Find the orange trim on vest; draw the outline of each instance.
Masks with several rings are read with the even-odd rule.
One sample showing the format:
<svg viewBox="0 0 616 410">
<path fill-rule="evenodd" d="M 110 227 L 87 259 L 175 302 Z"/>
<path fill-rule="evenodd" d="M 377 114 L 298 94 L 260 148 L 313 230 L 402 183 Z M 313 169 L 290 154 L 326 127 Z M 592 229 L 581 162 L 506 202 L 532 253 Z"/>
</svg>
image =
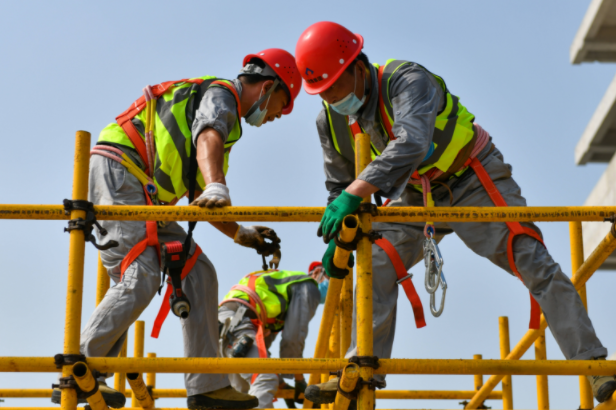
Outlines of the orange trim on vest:
<svg viewBox="0 0 616 410">
<path fill-rule="evenodd" d="M 400 283 L 402 286 L 406 295 L 410 302 L 413 310 L 416 326 L 418 329 L 426 326 L 425 318 L 422 303 L 410 277 Z M 396 272 L 399 281 L 409 275 L 399 254 L 393 245 L 389 240 L 383 238 L 373 242 L 378 246 L 387 254 Z"/>
<path fill-rule="evenodd" d="M 216 80 L 211 83 L 212 85 L 214 84 L 222 86 L 226 88 L 231 91 L 235 98 L 237 106 L 237 110 L 239 114 L 240 117 L 242 117 L 241 107 L 240 100 L 239 96 L 235 87 L 222 81 Z"/>
<path fill-rule="evenodd" d="M 386 90 L 379 90 L 379 99 L 378 103 L 381 116 L 381 120 L 387 132 L 389 137 L 392 141 L 396 139 L 393 133 L 392 128 L 393 124 L 389 123 L 389 117 L 387 116 L 387 112 L 385 107 L 383 95 Z M 385 66 L 381 66 L 378 71 L 378 83 L 380 87 L 382 84 L 382 79 L 383 73 Z"/>
<path fill-rule="evenodd" d="M 151 336 L 153 338 L 158 338 L 161 328 L 164 322 L 170 311 L 169 299 L 173 290 L 171 283 L 168 283 L 165 294 L 163 297 L 163 301 L 153 325 Z M 194 254 L 187 260 L 185 265 L 182 271 L 181 277 L 182 281 L 190 272 L 193 268 L 196 263 L 198 258 L 202 253 L 201 249 L 197 244 Z"/>
<path fill-rule="evenodd" d="M 524 227 L 518 222 L 505 222 L 510 231 L 508 238 L 507 253 L 510 268 L 517 277 L 523 282 L 522 278 L 516 266 L 513 251 L 513 239 L 519 235 L 528 235 L 540 242 L 545 248 L 545 244 L 539 234 L 530 228 Z M 479 160 L 475 157 L 467 161 L 474 171 L 490 197 L 495 206 L 504 207 L 508 206 L 506 202 L 497 188 L 489 175 Z M 531 305 L 531 314 L 529 326 L 530 329 L 539 329 L 541 310 L 538 303 L 530 293 Z"/>
<path fill-rule="evenodd" d="M 147 151 L 143 137 L 141 136 L 131 120 L 143 110 L 146 106 L 145 98 L 143 95 L 138 99 L 123 113 L 116 117 L 116 121 L 121 127 L 129 138 L 146 166 L 146 174 L 149 173 L 150 165 L 148 161 Z M 170 81 L 158 84 L 152 87 L 152 90 L 156 99 L 166 92 L 173 86 L 180 83 L 185 83 L 200 84 L 205 80 L 201 79 L 185 79 L 177 81 Z"/>
</svg>

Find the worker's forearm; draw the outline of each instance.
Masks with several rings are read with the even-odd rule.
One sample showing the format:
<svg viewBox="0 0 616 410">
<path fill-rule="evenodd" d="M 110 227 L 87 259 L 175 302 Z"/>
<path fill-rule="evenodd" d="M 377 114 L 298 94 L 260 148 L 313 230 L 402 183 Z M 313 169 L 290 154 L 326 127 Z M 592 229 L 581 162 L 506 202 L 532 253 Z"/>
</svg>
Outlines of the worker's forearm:
<svg viewBox="0 0 616 410">
<path fill-rule="evenodd" d="M 224 157 L 224 142 L 218 131 L 212 128 L 207 128 L 199 134 L 196 145 L 197 149 L 196 156 L 199 168 L 204 178 L 206 185 L 213 182 L 226 184 L 225 176 L 223 171 Z"/>
<path fill-rule="evenodd" d="M 368 197 L 380 189 L 374 185 L 359 179 L 357 179 L 346 188 L 345 191 L 350 194 L 363 198 Z"/>
<path fill-rule="evenodd" d="M 227 236 L 232 239 L 234 239 L 235 235 L 236 234 L 239 227 L 239 225 L 235 222 L 225 222 L 227 223 L 219 222 L 210 222 L 211 225 Z"/>
</svg>

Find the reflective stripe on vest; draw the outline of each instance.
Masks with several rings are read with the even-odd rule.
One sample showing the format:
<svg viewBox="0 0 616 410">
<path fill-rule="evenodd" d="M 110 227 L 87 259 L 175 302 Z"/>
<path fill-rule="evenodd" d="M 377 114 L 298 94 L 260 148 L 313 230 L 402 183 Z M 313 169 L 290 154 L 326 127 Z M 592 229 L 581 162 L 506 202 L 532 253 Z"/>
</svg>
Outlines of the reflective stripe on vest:
<svg viewBox="0 0 616 410">
<path fill-rule="evenodd" d="M 317 284 L 311 277 L 302 272 L 294 271 L 286 271 L 278 271 L 248 274 L 238 284 L 248 286 L 250 277 L 258 275 L 255 284 L 255 289 L 262 301 L 266 309 L 268 318 L 275 318 L 279 320 L 276 323 L 267 327 L 275 331 L 282 328 L 286 313 L 288 308 L 289 298 L 288 289 L 292 284 L 307 281 L 312 281 Z M 222 299 L 240 298 L 249 301 L 248 295 L 242 291 L 232 290 Z M 255 308 L 260 312 L 258 304 Z"/>
<path fill-rule="evenodd" d="M 199 78 L 173 83 L 164 83 L 159 86 L 154 86 L 153 91 L 161 89 L 162 94 L 157 95 L 155 126 L 155 133 L 156 156 L 154 170 L 154 181 L 158 188 L 158 199 L 164 202 L 170 202 L 185 195 L 188 185 L 188 174 L 190 151 L 192 147 L 192 127 L 199 104 L 206 91 L 210 86 L 224 87 L 233 92 L 235 88 L 231 82 L 226 80 L 219 80 L 211 75 Z M 118 124 L 111 124 L 102 131 L 98 140 L 122 145 L 139 150 L 125 130 L 132 124 L 143 141 L 146 113 L 144 109 L 145 103 L 141 104 L 143 97 L 135 102 L 125 113 L 118 117 Z M 228 168 L 228 160 L 231 147 L 240 139 L 242 132 L 240 122 L 239 107 L 236 91 L 234 96 L 238 110 L 237 119 L 225 145 L 223 170 L 226 175 Z M 197 182 L 202 190 L 205 186 L 203 176 L 197 171 Z M 130 124 L 125 123 L 130 120 Z"/>
<path fill-rule="evenodd" d="M 419 66 L 432 76 L 435 81 L 445 93 L 446 101 L 446 107 L 437 115 L 432 138 L 434 152 L 420 164 L 418 172 L 422 174 L 433 168 L 437 168 L 444 172 L 451 171 L 452 166 L 459 168 L 456 161 L 459 153 L 474 139 L 473 122 L 474 118 L 460 102 L 458 98 L 449 92 L 444 81 L 441 77 L 431 73 L 423 67 Z M 373 64 L 379 71 L 379 115 L 381 124 L 388 134 L 390 140 L 396 139 L 391 130 L 395 121 L 395 116 L 393 112 L 393 105 L 389 94 L 391 79 L 396 77 L 398 71 L 402 66 L 415 63 L 391 59 L 382 68 L 377 64 Z M 344 135 L 343 129 L 346 124 L 346 132 L 352 135 L 345 117 L 328 108 L 328 104 L 323 102 L 327 113 L 334 146 L 341 155 L 354 163 L 354 143 L 345 145 L 339 135 Z M 373 147 L 373 157 L 381 154 Z"/>
</svg>

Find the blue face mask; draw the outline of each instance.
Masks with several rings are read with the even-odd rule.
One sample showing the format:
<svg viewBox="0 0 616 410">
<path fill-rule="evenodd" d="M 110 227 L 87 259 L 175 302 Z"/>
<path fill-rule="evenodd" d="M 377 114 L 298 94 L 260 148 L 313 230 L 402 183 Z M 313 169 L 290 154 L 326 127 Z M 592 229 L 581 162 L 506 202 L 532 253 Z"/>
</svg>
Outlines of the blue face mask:
<svg viewBox="0 0 616 410">
<path fill-rule="evenodd" d="M 329 284 L 329 280 L 324 280 L 323 282 L 319 283 L 318 287 L 321 295 L 320 304 L 324 304 L 325 302 L 326 297 L 328 289 Z"/>
<path fill-rule="evenodd" d="M 366 98 L 365 92 L 366 88 L 364 82 L 364 95 L 361 100 L 357 97 L 355 93 L 356 87 L 356 74 L 354 69 L 354 78 L 355 80 L 354 91 L 347 95 L 346 97 L 339 101 L 329 105 L 338 113 L 347 116 L 356 114 L 365 102 Z"/>
</svg>

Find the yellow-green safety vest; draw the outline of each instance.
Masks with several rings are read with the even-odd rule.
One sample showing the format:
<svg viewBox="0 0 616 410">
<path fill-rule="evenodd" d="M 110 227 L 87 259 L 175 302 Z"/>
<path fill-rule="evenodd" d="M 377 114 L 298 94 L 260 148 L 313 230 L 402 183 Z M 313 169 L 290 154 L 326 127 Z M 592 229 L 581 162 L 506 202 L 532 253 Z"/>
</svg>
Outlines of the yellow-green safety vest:
<svg viewBox="0 0 616 410">
<path fill-rule="evenodd" d="M 277 319 L 275 323 L 266 326 L 275 332 L 282 329 L 289 303 L 289 295 L 288 290 L 290 286 L 296 283 L 307 281 L 312 281 L 317 286 L 317 282 L 305 273 L 297 271 L 291 271 L 282 270 L 262 273 L 252 273 L 259 275 L 255 282 L 255 288 L 256 292 L 261 299 L 267 312 L 267 319 Z M 238 290 L 232 290 L 225 295 L 224 299 L 238 298 L 250 301 L 247 294 Z M 246 275 L 238 284 L 248 286 L 250 275 Z M 257 303 L 256 308 L 260 315 L 260 309 Z"/>
<path fill-rule="evenodd" d="M 445 94 L 446 104 L 443 110 L 437 115 L 432 140 L 434 150 L 432 154 L 421 163 L 417 170 L 418 174 L 423 174 L 436 167 L 443 172 L 457 172 L 457 176 L 465 170 L 459 171 L 458 163 L 463 162 L 457 155 L 462 151 L 468 151 L 469 156 L 472 149 L 471 141 L 475 141 L 475 132 L 473 128 L 474 117 L 459 101 L 458 97 L 450 93 L 444 81 L 441 77 L 430 72 L 423 67 L 419 66 L 435 78 Z M 373 64 L 379 71 L 379 106 L 378 121 L 381 125 L 385 134 L 389 136 L 388 142 L 396 137 L 387 132 L 396 121 L 390 94 L 390 81 L 399 73 L 399 69 L 405 65 L 416 64 L 408 61 L 389 59 L 383 67 Z M 348 124 L 348 118 L 332 110 L 327 103 L 323 101 L 329 123 L 333 144 L 338 153 L 353 163 L 355 162 L 355 144 L 353 132 Z M 372 159 L 376 158 L 380 153 L 372 143 Z M 456 169 L 451 169 L 453 165 Z"/>
<path fill-rule="evenodd" d="M 158 98 L 156 106 L 155 133 L 156 157 L 154 171 L 154 181 L 158 188 L 157 198 L 164 202 L 171 202 L 177 198 L 181 198 L 188 190 L 189 183 L 188 179 L 189 161 L 192 145 L 192 125 L 201 100 L 209 87 L 217 87 L 226 88 L 211 82 L 218 80 L 233 85 L 229 80 L 221 80 L 213 76 L 197 77 L 203 80 L 202 84 L 192 83 L 179 83 L 170 88 Z M 98 141 L 122 145 L 134 149 L 134 145 L 121 127 L 116 123 L 111 123 L 101 131 Z M 242 132 L 239 113 L 237 119 L 224 146 L 224 160 L 223 171 L 226 176 L 229 164 L 229 154 L 232 146 L 241 138 Z M 131 120 L 141 137 L 144 138 L 145 128 L 146 110 L 143 110 Z M 201 171 L 197 170 L 197 183 L 202 190 L 206 187 Z"/>
</svg>

